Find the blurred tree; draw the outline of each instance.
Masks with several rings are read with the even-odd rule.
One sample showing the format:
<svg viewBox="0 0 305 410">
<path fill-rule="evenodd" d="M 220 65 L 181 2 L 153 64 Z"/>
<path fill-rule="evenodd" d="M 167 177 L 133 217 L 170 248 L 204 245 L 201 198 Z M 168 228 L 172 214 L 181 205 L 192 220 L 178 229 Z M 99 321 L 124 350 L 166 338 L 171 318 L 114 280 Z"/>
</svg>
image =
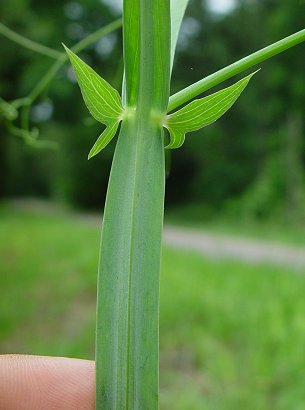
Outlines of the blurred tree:
<svg viewBox="0 0 305 410">
<path fill-rule="evenodd" d="M 213 207 L 217 210 L 223 209 L 234 197 L 238 215 L 242 212 L 254 217 L 268 217 L 277 208 L 281 208 L 284 214 L 286 209 L 290 216 L 299 215 L 304 207 L 304 153 L 303 144 L 305 91 L 304 70 L 304 50 L 300 47 L 289 51 L 262 65 L 262 69 L 240 101 L 222 120 L 187 139 L 184 149 L 187 161 L 182 154 L 173 156 L 173 169 L 179 169 L 180 181 L 185 175 L 182 186 L 186 194 L 180 197 L 182 201 L 200 202 Z M 207 74 L 297 30 L 304 27 L 303 17 L 305 9 L 305 4 L 298 1 L 246 0 L 237 2 L 232 12 L 223 14 L 211 14 L 206 2 L 196 1 L 190 2 L 189 17 L 194 22 L 200 18 L 199 30 L 194 30 L 187 40 L 183 39 L 184 45 L 177 58 L 178 65 L 174 74 L 180 69 L 179 76 L 182 72 L 188 83 L 202 77 L 203 72 Z M 168 200 L 177 199 L 174 195 L 174 185 L 168 184 Z M 251 197 L 253 201 L 251 207 L 247 206 Z M 253 199 L 259 196 L 259 202 Z M 202 13 L 197 12 L 201 7 Z"/>
<path fill-rule="evenodd" d="M 110 151 L 104 155 L 103 166 L 105 171 L 100 172 L 101 164 L 96 161 L 86 161 L 87 152 L 103 128 L 93 122 L 88 126 L 89 115 L 81 100 L 72 71 L 67 64 L 57 75 L 51 84 L 35 103 L 30 112 L 31 126 L 39 126 L 41 139 L 48 139 L 59 142 L 60 149 L 55 152 L 30 148 L 3 130 L 1 134 L 1 154 L 7 158 L 6 169 L 2 170 L 1 175 L 6 177 L 3 183 L 3 194 L 12 196 L 29 195 L 52 195 L 80 206 L 98 206 L 102 203 L 101 196 L 106 193 L 107 180 L 110 164 Z M 59 0 L 52 2 L 15 0 L 0 4 L 0 12 L 3 23 L 24 36 L 61 51 L 61 41 L 71 46 L 84 37 L 114 20 L 114 16 L 107 6 L 94 0 L 88 0 L 79 2 Z M 0 96 L 7 101 L 26 96 L 35 86 L 53 63 L 51 59 L 25 49 L 0 36 L 1 57 L 0 74 Z M 120 66 L 121 40 L 119 32 L 114 32 L 86 49 L 81 55 L 94 67 L 101 70 L 106 78 L 119 88 L 122 74 Z"/>
<path fill-rule="evenodd" d="M 167 204 L 174 206 L 190 202 L 202 204 L 202 208 L 217 211 L 235 207 L 238 217 L 243 213 L 256 217 L 268 217 L 277 210 L 277 214 L 299 217 L 304 207 L 304 109 L 305 103 L 304 58 L 304 46 L 299 46 L 261 65 L 262 69 L 235 107 L 217 123 L 187 138 L 183 149 L 172 152 L 172 164 L 167 186 Z M 38 194 L 59 198 L 79 206 L 100 207 L 103 202 L 114 143 L 100 156 L 87 163 L 86 154 L 103 127 L 90 120 L 81 99 L 70 68 L 66 66 L 58 74 L 49 88 L 31 109 L 31 121 L 41 129 L 41 138 L 59 141 L 60 151 L 33 150 L 1 129 L 1 156 L 7 160 L 1 160 L 2 193 L 7 195 Z M 173 75 L 172 92 L 268 44 L 304 27 L 305 3 L 298 0 L 237 0 L 235 7 L 222 13 L 213 11 L 210 6 L 213 2 L 206 0 L 191 0 L 180 36 Z M 13 0 L 0 3 L 0 13 L 3 22 L 19 33 L 59 50 L 62 41 L 70 46 L 85 36 L 114 19 L 113 9 L 99 0 L 70 1 Z M 50 59 L 24 49 L 0 36 L 1 57 L 0 72 L 0 96 L 7 100 L 25 96 L 34 86 L 52 63 Z M 122 74 L 121 49 L 121 35 L 116 32 L 99 41 L 81 55 L 108 80 L 120 90 Z"/>
</svg>

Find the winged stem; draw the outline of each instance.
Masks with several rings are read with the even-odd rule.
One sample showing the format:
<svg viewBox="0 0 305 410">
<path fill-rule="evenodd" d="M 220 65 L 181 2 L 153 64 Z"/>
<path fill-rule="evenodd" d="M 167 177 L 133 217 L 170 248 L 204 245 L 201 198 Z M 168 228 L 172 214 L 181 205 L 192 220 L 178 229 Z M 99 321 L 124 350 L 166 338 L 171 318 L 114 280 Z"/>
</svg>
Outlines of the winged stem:
<svg viewBox="0 0 305 410">
<path fill-rule="evenodd" d="M 169 0 L 125 0 L 124 5 L 124 51 L 126 82 L 126 98 L 129 114 L 124 118 L 114 156 L 107 194 L 102 233 L 99 274 L 97 316 L 96 361 L 96 409 L 150 409 L 158 409 L 158 341 L 159 277 L 164 198 L 164 153 L 163 134 L 161 123 L 158 118 L 165 114 L 169 95 L 170 49 L 170 29 Z"/>
</svg>

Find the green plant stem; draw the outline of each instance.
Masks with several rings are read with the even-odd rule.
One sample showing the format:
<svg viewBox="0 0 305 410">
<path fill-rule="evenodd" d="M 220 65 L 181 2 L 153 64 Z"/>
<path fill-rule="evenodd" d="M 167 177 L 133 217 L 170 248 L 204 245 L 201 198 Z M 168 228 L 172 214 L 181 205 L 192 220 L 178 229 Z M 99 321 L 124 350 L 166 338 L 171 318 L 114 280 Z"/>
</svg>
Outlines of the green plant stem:
<svg viewBox="0 0 305 410">
<path fill-rule="evenodd" d="M 35 86 L 32 90 L 27 97 L 26 105 L 32 105 L 33 103 L 46 88 L 50 83 L 57 73 L 66 62 L 67 60 L 66 56 L 62 55 L 59 61 L 54 62 L 52 66 L 47 70 L 40 80 Z"/>
<path fill-rule="evenodd" d="M 159 355 L 158 337 L 159 307 L 159 279 L 165 184 L 163 131 L 157 114 L 164 114 L 168 103 L 170 60 L 170 25 L 168 0 L 126 0 L 124 4 L 124 52 L 126 79 L 126 101 L 133 106 L 128 108 L 131 112 L 123 121 L 113 161 L 107 194 L 102 233 L 99 271 L 97 311 L 96 354 L 96 410 L 158 410 Z"/>
<path fill-rule="evenodd" d="M 164 152 L 161 131 L 154 125 L 140 124 L 133 118 L 123 122 L 113 161 L 106 202 L 103 225 L 101 246 L 98 289 L 96 355 L 96 410 L 121 409 L 149 409 L 153 410 L 158 408 L 158 310 L 160 255 L 163 214 L 164 182 Z"/>
<path fill-rule="evenodd" d="M 36 52 L 52 58 L 56 59 L 60 58 L 62 54 L 61 52 L 48 47 L 36 42 L 29 39 L 17 33 L 6 26 L 2 23 L 0 23 L 0 33 L 6 37 L 7 38 L 24 47 Z"/>
<path fill-rule="evenodd" d="M 195 83 L 182 90 L 170 97 L 168 108 L 168 113 L 193 98 L 215 86 L 239 73 L 268 59 L 304 41 L 305 41 L 305 29 L 304 29 L 271 45 L 264 48 L 230 65 Z"/>
<path fill-rule="evenodd" d="M 11 120 L 15 120 L 18 116 L 18 113 L 16 107 L 15 107 L 11 104 L 8 103 L 0 97 L 0 113 L 4 113 L 4 115 L 7 119 Z"/>
</svg>

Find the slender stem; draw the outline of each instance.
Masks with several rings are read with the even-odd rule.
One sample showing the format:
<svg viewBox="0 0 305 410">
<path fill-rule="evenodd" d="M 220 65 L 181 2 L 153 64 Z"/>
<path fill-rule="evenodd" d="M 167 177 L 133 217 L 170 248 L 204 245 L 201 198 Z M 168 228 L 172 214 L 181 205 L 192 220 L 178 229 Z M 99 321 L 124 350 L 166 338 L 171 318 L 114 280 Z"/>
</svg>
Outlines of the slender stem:
<svg viewBox="0 0 305 410">
<path fill-rule="evenodd" d="M 27 132 L 29 132 L 30 124 L 29 111 L 30 113 L 30 106 L 28 105 L 24 105 L 21 110 L 20 120 L 21 122 L 21 128 L 23 129 Z"/>
<path fill-rule="evenodd" d="M 62 52 L 63 53 L 58 52 L 56 56 L 56 60 L 46 72 L 27 97 L 16 100 L 12 102 L 12 106 L 17 109 L 22 107 L 21 118 L 21 124 L 24 130 L 14 127 L 14 133 L 17 134 L 29 142 L 36 146 L 40 145 L 42 147 L 53 147 L 55 143 L 47 141 L 34 141 L 34 138 L 29 130 L 29 115 L 30 107 L 39 96 L 46 88 L 60 69 L 68 60 L 66 53 Z M 117 20 L 98 30 L 91 34 L 74 45 L 71 49 L 75 52 L 79 52 L 81 51 L 96 41 L 100 38 L 121 27 L 122 23 L 122 19 L 117 19 Z M 27 45 L 19 41 L 18 43 L 27 47 L 34 42 L 28 39 Z M 11 32 L 18 38 L 22 37 L 8 29 Z M 0 33 L 2 26 L 3 26 L 0 22 Z"/>
<path fill-rule="evenodd" d="M 6 26 L 2 23 L 0 23 L 0 33 L 10 40 L 15 42 L 20 45 L 31 50 L 55 59 L 67 61 L 66 53 L 59 51 L 53 49 L 29 39 L 17 33 Z M 92 33 L 85 38 L 81 40 L 70 49 L 74 52 L 77 53 L 84 49 L 93 43 L 98 39 L 119 28 L 122 26 L 122 19 L 118 19 L 113 22 L 104 27 L 103 27 Z"/>
<path fill-rule="evenodd" d="M 10 105 L 1 100 L 0 102 L 10 115 L 13 121 L 17 116 L 17 112 L 12 111 L 15 109 L 21 108 L 21 128 L 16 127 L 12 124 L 8 122 L 8 127 L 13 134 L 22 138 L 30 145 L 40 148 L 57 148 L 57 143 L 52 141 L 41 141 L 37 140 L 38 134 L 38 129 L 30 130 L 30 121 L 29 116 L 30 108 L 33 103 L 46 88 L 60 69 L 66 62 L 68 59 L 66 53 L 53 50 L 43 45 L 37 43 L 22 36 L 8 28 L 0 22 L 0 33 L 1 33 L 11 40 L 23 46 L 32 50 L 56 59 L 56 61 L 51 66 L 32 90 L 28 96 L 14 101 Z M 97 40 L 122 26 L 122 19 L 118 19 L 104 27 L 96 31 L 80 41 L 71 48 L 75 52 L 79 52 L 84 49 Z"/>
<path fill-rule="evenodd" d="M 53 64 L 46 72 L 42 77 L 29 94 L 26 101 L 27 105 L 31 105 L 46 88 L 50 83 L 60 69 L 65 63 L 67 61 L 67 57 L 62 54 L 60 60 L 57 61 L 53 63 Z"/>
<path fill-rule="evenodd" d="M 62 54 L 61 52 L 48 47 L 36 42 L 29 39 L 17 33 L 6 26 L 2 23 L 0 23 L 0 33 L 6 37 L 7 38 L 24 47 L 36 52 L 52 58 L 56 59 L 60 58 Z"/>
<path fill-rule="evenodd" d="M 34 88 L 29 95 L 30 104 L 34 102 L 41 93 L 48 85 L 60 69 L 68 60 L 67 54 L 63 52 L 64 53 L 60 53 L 60 58 L 54 63 L 37 84 Z M 122 19 L 117 19 L 117 20 L 98 30 L 81 40 L 70 48 L 73 52 L 77 53 L 81 51 L 98 40 L 99 38 L 103 37 L 108 34 L 122 26 Z"/>
<path fill-rule="evenodd" d="M 76 54 L 95 42 L 100 38 L 101 38 L 114 31 L 122 27 L 122 19 L 120 18 L 105 26 L 97 30 L 89 35 L 85 38 L 81 40 L 73 46 L 72 45 L 71 49 Z"/>
<path fill-rule="evenodd" d="M 28 97 L 21 97 L 23 98 L 19 98 L 12 101 L 9 103 L 16 109 L 18 109 L 22 107 L 31 103 Z"/>
<path fill-rule="evenodd" d="M 305 41 L 305 29 L 300 31 L 273 44 L 262 49 L 230 65 L 195 83 L 182 90 L 170 97 L 168 108 L 168 113 L 193 98 L 215 86 L 239 73 L 272 57 L 304 41 Z"/>
<path fill-rule="evenodd" d="M 1 33 L 11 40 L 27 48 L 53 58 L 57 60 L 48 70 L 26 98 L 19 99 L 15 106 L 17 108 L 23 105 L 31 105 L 48 85 L 60 69 L 68 60 L 66 53 L 51 49 L 45 46 L 28 39 L 11 30 L 1 23 L 0 24 L 0 33 Z M 95 31 L 71 47 L 71 50 L 76 53 L 81 51 L 98 40 L 100 38 L 121 27 L 122 23 L 122 19 L 118 19 L 113 22 Z"/>
<path fill-rule="evenodd" d="M 11 104 L 8 103 L 0 97 L 0 114 L 1 112 L 3 113 L 4 111 L 4 115 L 7 119 L 12 120 L 16 119 L 18 117 L 18 113 L 16 107 L 15 107 Z"/>
</svg>

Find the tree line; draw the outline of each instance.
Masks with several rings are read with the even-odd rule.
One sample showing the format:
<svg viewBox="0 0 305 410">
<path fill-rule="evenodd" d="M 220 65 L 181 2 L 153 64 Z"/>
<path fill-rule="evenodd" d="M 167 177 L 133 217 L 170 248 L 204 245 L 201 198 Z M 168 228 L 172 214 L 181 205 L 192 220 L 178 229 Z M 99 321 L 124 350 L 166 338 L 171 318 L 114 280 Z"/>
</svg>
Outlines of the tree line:
<svg viewBox="0 0 305 410">
<path fill-rule="evenodd" d="M 172 151 L 167 157 L 168 176 L 166 200 L 169 207 L 197 204 L 202 210 L 202 218 L 223 212 L 233 217 L 269 218 L 274 216 L 297 221 L 304 220 L 304 166 L 305 48 L 301 45 L 259 66 L 261 70 L 235 106 L 217 123 L 189 136 L 182 149 Z M 114 148 L 114 142 L 98 157 L 87 162 L 87 152 L 103 129 L 89 118 L 68 65 L 59 71 L 54 80 L 32 107 L 30 113 L 31 127 L 39 127 L 39 138 L 58 142 L 59 150 L 34 149 L 21 139 L 12 135 L 4 119 L 0 118 L 0 193 L 1 197 L 18 196 L 40 196 L 65 201 L 77 207 L 100 208 L 106 192 L 111 159 Z M 305 4 L 295 0 L 251 0 L 237 1 L 234 9 L 228 14 L 213 14 L 204 1 L 195 0 L 190 2 L 180 38 L 173 74 L 173 92 L 238 59 L 304 27 Z M 100 1 L 86 0 L 80 2 L 57 0 L 53 2 L 16 0 L 0 4 L 2 22 L 22 35 L 59 50 L 61 42 L 72 45 L 88 34 L 117 18 L 114 11 Z M 8 101 L 27 95 L 50 66 L 51 60 L 0 37 L 1 60 L 0 69 L 0 97 Z M 86 49 L 81 55 L 117 89 L 121 87 L 122 69 L 118 69 L 122 39 L 119 29 Z"/>
</svg>

